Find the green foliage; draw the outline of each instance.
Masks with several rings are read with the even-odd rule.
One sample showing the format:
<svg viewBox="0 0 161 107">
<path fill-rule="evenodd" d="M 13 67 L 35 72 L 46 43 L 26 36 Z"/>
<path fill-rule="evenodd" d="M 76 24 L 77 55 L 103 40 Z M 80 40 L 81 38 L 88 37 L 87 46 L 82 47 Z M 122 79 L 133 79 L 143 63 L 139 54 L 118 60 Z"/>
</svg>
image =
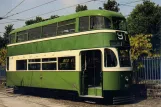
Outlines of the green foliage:
<svg viewBox="0 0 161 107">
<path fill-rule="evenodd" d="M 151 39 L 152 47 L 152 48 L 155 53 L 159 53 L 160 47 L 160 45 L 161 41 L 160 43 L 161 35 L 160 37 L 161 31 L 161 8 L 160 6 L 155 4 L 155 3 L 148 0 L 145 0 L 142 4 L 138 4 L 133 10 L 127 19 L 128 27 L 127 26 L 128 30 L 128 33 L 133 36 L 134 35 L 138 34 L 142 34 L 146 35 L 147 34 L 151 34 L 153 35 Z"/>
<path fill-rule="evenodd" d="M 1 48 L 0 51 L 0 66 L 5 66 L 6 61 L 7 51 L 5 48 Z"/>
<path fill-rule="evenodd" d="M 152 51 L 151 53 L 152 47 L 152 45 L 150 41 L 151 37 L 151 35 L 147 35 L 139 34 L 140 35 L 130 36 L 131 53 L 131 56 L 132 60 L 136 60 L 140 57 L 145 56 L 143 57 L 152 56 Z"/>
<path fill-rule="evenodd" d="M 0 49 L 4 47 L 5 47 L 5 42 L 4 38 L 0 36 Z"/>
<path fill-rule="evenodd" d="M 26 25 L 30 25 L 36 23 L 37 23 L 48 20 L 60 17 L 57 15 L 52 15 L 51 17 L 47 19 L 43 19 L 42 17 L 36 17 L 36 19 L 27 20 L 25 23 Z"/>
<path fill-rule="evenodd" d="M 79 3 L 76 7 L 76 10 L 74 11 L 78 12 L 81 11 L 88 10 L 87 6 L 85 5 L 79 5 Z"/>
<path fill-rule="evenodd" d="M 0 35 L 0 66 L 5 66 L 6 61 L 6 57 L 7 53 L 6 46 L 9 42 L 9 34 L 13 29 L 13 25 L 9 25 L 5 26 L 5 31 L 2 38 Z"/>
<path fill-rule="evenodd" d="M 128 25 L 128 31 L 130 35 L 143 34 L 153 34 L 153 35 L 157 33 L 159 30 L 159 25 L 160 27 L 159 23 L 161 19 L 161 8 L 160 6 L 155 4 L 155 3 L 148 0 L 147 2 L 147 0 L 142 3 L 143 4 L 138 4 L 133 10 L 127 19 Z"/>
<path fill-rule="evenodd" d="M 116 11 L 114 12 L 119 12 L 120 8 L 119 9 L 119 4 L 114 0 L 108 0 L 107 3 L 104 3 L 103 6 L 105 10 Z M 99 9 L 101 9 L 100 7 Z"/>
<path fill-rule="evenodd" d="M 53 15 L 49 18 L 52 19 L 54 19 L 60 17 L 57 15 Z"/>
<path fill-rule="evenodd" d="M 99 7 L 99 10 L 103 10 L 103 8 L 101 7 Z"/>
<path fill-rule="evenodd" d="M 0 39 L 0 48 L 5 47 L 6 47 L 6 46 L 9 42 L 9 34 L 13 29 L 13 25 L 11 24 L 6 26 L 5 27 L 5 31 L 2 38 L 1 36 Z"/>
<path fill-rule="evenodd" d="M 43 21 L 42 17 L 36 17 L 36 19 L 27 20 L 25 23 L 26 25 L 30 25 L 35 23 L 42 22 Z"/>
</svg>

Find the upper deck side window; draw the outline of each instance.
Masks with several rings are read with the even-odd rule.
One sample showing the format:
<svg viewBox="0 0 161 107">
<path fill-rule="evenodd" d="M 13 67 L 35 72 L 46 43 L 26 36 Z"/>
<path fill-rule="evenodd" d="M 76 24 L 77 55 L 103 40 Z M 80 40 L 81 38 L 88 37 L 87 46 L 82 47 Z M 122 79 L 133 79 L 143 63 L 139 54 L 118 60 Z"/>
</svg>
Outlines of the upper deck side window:
<svg viewBox="0 0 161 107">
<path fill-rule="evenodd" d="M 42 37 L 47 37 L 56 36 L 57 23 L 53 23 L 55 24 L 51 24 L 49 25 L 43 26 L 42 31 L 43 35 L 42 33 Z"/>
<path fill-rule="evenodd" d="M 15 34 L 11 34 L 10 37 L 10 42 L 8 43 L 15 43 L 16 42 L 15 39 Z"/>
<path fill-rule="evenodd" d="M 17 35 L 15 39 L 15 34 L 11 36 L 10 37 L 11 42 L 9 43 L 21 42 L 25 41 L 38 39 L 47 37 L 51 37 L 53 36 L 66 34 L 73 33 L 76 31 L 75 28 L 76 23 L 76 19 L 72 19 L 68 20 L 62 21 L 47 25 L 35 28 L 30 29 L 28 30 L 17 32 Z"/>
<path fill-rule="evenodd" d="M 63 34 L 67 34 L 75 32 L 75 25 L 76 19 L 69 19 L 71 20 L 61 21 L 63 22 L 58 22 L 58 26 L 57 33 L 59 35 Z"/>
<path fill-rule="evenodd" d="M 79 20 L 79 31 L 85 31 L 89 30 L 89 16 L 83 16 L 85 17 L 80 17 Z"/>
<path fill-rule="evenodd" d="M 27 41 L 28 37 L 26 36 L 28 36 L 28 32 L 26 31 L 20 31 L 22 32 L 18 32 L 16 38 L 16 42 L 20 42 Z"/>
<path fill-rule="evenodd" d="M 28 30 L 28 40 L 30 40 L 39 39 L 41 36 L 41 27 L 37 27 L 39 28 L 35 28 Z"/>
</svg>

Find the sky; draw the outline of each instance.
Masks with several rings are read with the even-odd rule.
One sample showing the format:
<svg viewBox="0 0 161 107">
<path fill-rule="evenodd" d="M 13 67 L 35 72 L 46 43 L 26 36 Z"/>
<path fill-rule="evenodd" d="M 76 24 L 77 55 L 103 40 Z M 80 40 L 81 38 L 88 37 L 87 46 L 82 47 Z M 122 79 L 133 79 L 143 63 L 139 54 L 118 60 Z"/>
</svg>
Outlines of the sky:
<svg viewBox="0 0 161 107">
<path fill-rule="evenodd" d="M 12 19 L 22 19 L 26 20 L 31 17 L 35 16 L 52 11 L 60 9 L 61 9 L 63 10 L 53 12 L 49 14 L 43 15 L 40 17 L 44 18 L 48 18 L 52 15 L 60 15 L 58 16 L 66 15 L 70 14 L 75 13 L 75 7 L 67 8 L 68 9 L 63 9 L 62 8 L 85 2 L 90 0 L 55 0 L 55 1 L 48 4 L 32 10 L 15 15 L 6 19 L 0 20 L 0 36 L 2 36 L 5 31 L 5 26 L 7 26 L 9 24 L 13 24 L 14 29 L 21 27 L 25 25 L 25 21 L 12 22 L 12 21 L 16 21 Z M 11 15 L 19 12 L 36 6 L 52 1 L 53 0 L 26 0 L 10 13 L 7 15 Z M 119 6 L 120 10 L 121 13 L 125 16 L 129 15 L 131 11 L 135 8 L 136 5 L 142 3 L 142 0 L 115 0 L 120 4 L 129 3 L 129 2 L 132 4 L 128 4 L 128 6 L 122 5 Z M 23 0 L 1 0 L 0 7 L 0 17 L 2 17 L 17 5 Z M 103 7 L 103 3 L 107 2 L 107 0 L 94 0 L 91 2 L 89 2 L 82 5 L 87 5 L 88 9 L 90 10 L 94 9 L 98 9 L 99 7 Z M 161 7 L 161 0 L 150 0 L 153 2 L 160 5 Z M 139 2 L 132 3 L 130 2 L 135 2 L 133 1 L 137 1 Z M 5 23 L 7 22 L 11 22 L 13 23 Z"/>
</svg>

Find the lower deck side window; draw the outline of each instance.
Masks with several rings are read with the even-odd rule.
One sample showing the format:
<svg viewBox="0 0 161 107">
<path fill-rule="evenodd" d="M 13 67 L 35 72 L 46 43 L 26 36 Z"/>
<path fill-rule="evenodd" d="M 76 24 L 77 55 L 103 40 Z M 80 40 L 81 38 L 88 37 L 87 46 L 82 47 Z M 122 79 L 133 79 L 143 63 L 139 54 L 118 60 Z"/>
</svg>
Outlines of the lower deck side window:
<svg viewBox="0 0 161 107">
<path fill-rule="evenodd" d="M 27 70 L 27 60 L 17 60 L 16 63 L 16 70 Z"/>
<path fill-rule="evenodd" d="M 59 57 L 58 60 L 58 70 L 75 70 L 75 57 Z"/>
<path fill-rule="evenodd" d="M 42 70 L 56 70 L 57 68 L 56 63 L 42 63 Z"/>
<path fill-rule="evenodd" d="M 41 71 L 50 70 L 74 70 L 76 69 L 75 64 L 75 56 L 70 56 L 68 57 L 62 57 L 54 58 L 56 57 L 50 58 L 52 57 L 48 58 L 44 58 L 34 59 L 30 59 L 16 60 L 16 70 L 25 70 L 32 71 L 36 70 L 38 71 L 43 70 Z"/>
<path fill-rule="evenodd" d="M 40 70 L 40 63 L 31 63 L 29 64 L 28 65 L 28 70 Z"/>
</svg>

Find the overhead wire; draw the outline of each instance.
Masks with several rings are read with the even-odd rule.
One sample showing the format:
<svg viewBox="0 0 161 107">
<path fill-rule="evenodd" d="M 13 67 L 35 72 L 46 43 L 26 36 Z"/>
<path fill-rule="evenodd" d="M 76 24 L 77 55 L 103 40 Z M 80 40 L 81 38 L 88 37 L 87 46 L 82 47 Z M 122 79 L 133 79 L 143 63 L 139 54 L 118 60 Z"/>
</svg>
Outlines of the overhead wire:
<svg viewBox="0 0 161 107">
<path fill-rule="evenodd" d="M 135 1 L 128 2 L 124 3 L 121 3 L 121 5 L 125 5 L 134 3 L 144 1 L 142 0 L 137 0 Z"/>
<path fill-rule="evenodd" d="M 59 9 L 50 11 L 49 12 L 37 15 L 27 18 L 28 19 L 35 18 L 33 17 L 41 16 L 52 13 L 58 11 L 62 10 L 76 6 L 79 4 L 83 4 L 88 3 L 94 1 L 100 1 L 98 0 L 91 0 L 81 3 L 76 4 L 69 6 Z"/>
<path fill-rule="evenodd" d="M 34 9 L 48 4 L 54 2 L 58 0 L 51 0 L 51 1 L 44 3 L 40 5 L 38 5 L 34 7 L 24 10 L 21 11 L 8 16 L 5 17 L 9 17 L 20 14 L 21 13 L 29 11 Z"/>
<path fill-rule="evenodd" d="M 15 22 L 19 22 L 21 20 L 15 20 L 17 21 L 13 21 L 1 23 L 0 24 L 6 24 Z"/>
<path fill-rule="evenodd" d="M 144 0 L 135 0 L 137 1 L 133 1 L 124 3 L 118 3 L 120 7 L 120 5 L 125 6 L 134 7 L 136 6 L 127 5 L 130 4 L 143 1 Z M 104 2 L 105 3 L 107 1 L 105 0 L 105 1 L 101 1 L 99 2 Z"/>
<path fill-rule="evenodd" d="M 59 9 L 50 11 L 49 12 L 37 15 L 27 18 L 25 19 L 28 20 L 32 18 L 36 18 L 35 17 L 44 15 L 58 11 L 62 10 L 76 6 L 79 4 L 83 4 L 88 3 L 94 1 L 100 1 L 98 0 L 88 0 L 88 1 L 76 4 L 69 6 Z M 21 20 L 20 20 L 9 22 L 0 23 L 0 24 L 4 24 L 16 22 L 21 21 L 26 21 L 23 19 Z"/>
<path fill-rule="evenodd" d="M 24 19 L 12 19 L 8 18 L 5 20 L 12 20 L 23 21 L 27 21 Z"/>
<path fill-rule="evenodd" d="M 20 21 L 24 21 L 34 18 L 38 16 L 42 16 L 48 14 L 58 11 L 73 7 L 78 5 L 79 4 L 83 4 L 88 3 L 94 1 L 98 1 L 102 2 L 104 1 L 96 0 L 91 0 L 81 3 L 76 4 L 69 6 L 59 9 L 50 11 L 46 13 L 44 13 L 37 15 L 27 18 L 25 19 L 27 20 L 21 19 L 15 19 L 15 21 L 9 22 L 0 23 L 1 24 L 11 23 Z M 8 17 L 22 13 L 28 11 L 39 7 L 50 3 L 55 1 L 57 0 L 53 0 L 51 1 L 50 1 L 46 3 L 39 5 L 29 9 L 24 10 L 20 12 L 13 14 L 9 16 L 6 17 Z M 129 4 L 139 2 L 144 0 L 137 0 L 135 1 L 129 2 L 121 4 L 119 5 L 125 5 L 123 6 L 127 5 L 125 6 L 131 6 L 127 4 Z M 132 5 L 131 7 L 133 7 Z"/>
<path fill-rule="evenodd" d="M 13 8 L 2 17 L 5 17 L 6 16 L 14 10 L 24 2 L 26 0 L 23 0 Z"/>
</svg>

